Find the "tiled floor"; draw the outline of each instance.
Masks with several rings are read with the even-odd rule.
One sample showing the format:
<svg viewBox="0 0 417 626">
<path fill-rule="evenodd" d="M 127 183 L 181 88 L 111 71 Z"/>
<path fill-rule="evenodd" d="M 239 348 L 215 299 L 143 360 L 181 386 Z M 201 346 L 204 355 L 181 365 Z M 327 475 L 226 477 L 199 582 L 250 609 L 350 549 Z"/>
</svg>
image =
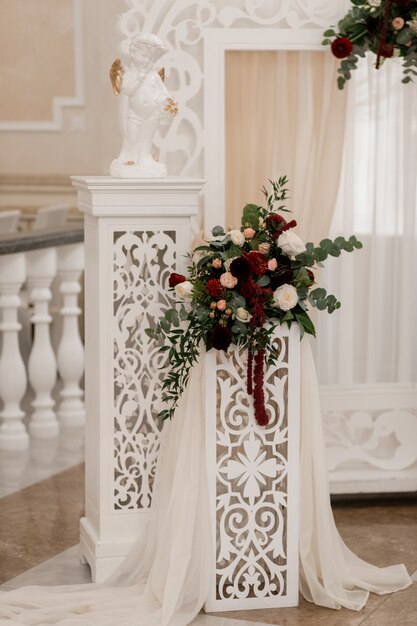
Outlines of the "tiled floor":
<svg viewBox="0 0 417 626">
<path fill-rule="evenodd" d="M 83 468 L 78 466 L 0 500 L 0 577 L 5 589 L 30 584 L 60 584 L 89 581 L 89 569 L 78 562 L 78 520 L 83 510 Z M 343 538 L 358 555 L 378 565 L 385 565 L 404 562 L 411 573 L 417 571 L 417 499 L 398 501 L 377 501 L 334 505 L 335 518 Z M 417 626 L 417 584 L 405 590 L 385 597 L 372 594 L 366 608 L 358 613 L 346 610 L 334 611 L 312 605 L 301 599 L 299 608 L 272 610 L 259 610 L 202 615 L 195 620 L 195 626 L 243 626 L 251 624 L 273 624 L 281 626 Z M 19 574 L 17 579 L 9 580 Z"/>
<path fill-rule="evenodd" d="M 60 426 L 60 436 L 52 439 L 37 439 L 30 436 L 30 446 L 27 450 L 15 451 L 0 450 L 0 498 L 9 495 L 70 468 L 83 462 L 84 458 L 84 427 L 66 427 Z"/>
<path fill-rule="evenodd" d="M 78 524 L 84 508 L 84 473 L 82 464 L 0 499 L 0 583 L 10 579 L 39 563 L 59 553 L 78 542 Z"/>
</svg>

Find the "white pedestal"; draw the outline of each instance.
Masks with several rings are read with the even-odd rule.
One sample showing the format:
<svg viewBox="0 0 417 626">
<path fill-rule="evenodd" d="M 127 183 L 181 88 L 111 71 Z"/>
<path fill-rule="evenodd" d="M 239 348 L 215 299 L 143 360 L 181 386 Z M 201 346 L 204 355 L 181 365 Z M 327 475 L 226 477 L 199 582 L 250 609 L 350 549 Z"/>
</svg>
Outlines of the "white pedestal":
<svg viewBox="0 0 417 626">
<path fill-rule="evenodd" d="M 206 444 L 213 544 L 216 548 L 214 558 L 211 590 L 205 605 L 206 612 L 260 608 L 298 606 L 299 449 L 300 345 L 298 328 L 293 326 L 290 332 L 286 325 L 276 330 L 275 339 L 280 349 L 280 359 L 273 365 L 268 366 L 265 372 L 265 399 L 270 421 L 267 427 L 259 427 L 255 420 L 252 401 L 247 395 L 246 382 L 247 353 L 235 348 L 227 352 L 209 351 L 206 357 Z"/>
<path fill-rule="evenodd" d="M 198 197 L 204 181 L 174 178 L 146 180 L 116 179 L 109 177 L 73 177 L 73 184 L 77 188 L 79 208 L 85 215 L 85 248 L 86 426 L 86 516 L 81 521 L 81 552 L 90 565 L 94 581 L 101 582 L 114 571 L 146 525 L 158 453 L 161 424 L 157 418 L 161 394 L 161 386 L 167 371 L 164 367 L 165 356 L 158 353 L 158 345 L 143 332 L 172 304 L 168 290 L 168 277 L 172 271 L 185 273 L 192 235 L 191 222 L 198 212 Z"/>
</svg>

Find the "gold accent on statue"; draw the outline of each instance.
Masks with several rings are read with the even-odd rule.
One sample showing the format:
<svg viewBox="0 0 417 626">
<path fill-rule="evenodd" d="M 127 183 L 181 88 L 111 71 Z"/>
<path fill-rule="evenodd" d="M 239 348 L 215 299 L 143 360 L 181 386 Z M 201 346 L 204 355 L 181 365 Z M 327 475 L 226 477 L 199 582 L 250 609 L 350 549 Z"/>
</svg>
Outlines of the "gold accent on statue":
<svg viewBox="0 0 417 626">
<path fill-rule="evenodd" d="M 119 95 L 121 91 L 122 78 L 124 71 L 121 61 L 118 57 L 113 63 L 110 69 L 109 74 L 113 90 L 115 95 Z"/>
<path fill-rule="evenodd" d="M 164 81 L 165 83 L 165 68 L 161 68 L 158 72 L 159 75 L 163 83 Z"/>
<path fill-rule="evenodd" d="M 164 108 L 165 110 L 174 115 L 178 112 L 178 106 L 174 99 L 172 97 L 168 97 L 166 100 L 166 104 Z"/>
</svg>

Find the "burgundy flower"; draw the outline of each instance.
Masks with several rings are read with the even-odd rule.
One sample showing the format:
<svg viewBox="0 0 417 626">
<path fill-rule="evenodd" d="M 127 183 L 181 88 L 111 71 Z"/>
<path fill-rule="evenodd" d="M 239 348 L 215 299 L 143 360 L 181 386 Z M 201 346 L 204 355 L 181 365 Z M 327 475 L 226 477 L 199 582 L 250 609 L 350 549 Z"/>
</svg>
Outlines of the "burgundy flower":
<svg viewBox="0 0 417 626">
<path fill-rule="evenodd" d="M 232 340 L 232 333 L 230 329 L 226 327 L 218 325 L 214 328 L 211 334 L 211 342 L 213 347 L 218 350 L 222 350 L 226 351 L 230 345 Z"/>
<path fill-rule="evenodd" d="M 251 340 L 248 349 L 247 372 L 247 391 L 248 395 L 253 395 L 253 343 Z"/>
<path fill-rule="evenodd" d="M 400 7 L 407 7 L 414 1 L 412 0 L 395 0 L 395 4 Z"/>
<path fill-rule="evenodd" d="M 254 284 L 252 280 L 248 280 L 241 285 L 239 289 L 240 293 L 246 300 L 250 300 L 253 296 L 255 292 Z"/>
<path fill-rule="evenodd" d="M 348 57 L 351 53 L 353 48 L 352 42 L 347 38 L 341 37 L 334 40 L 331 45 L 331 49 L 333 54 L 336 58 L 341 59 Z"/>
<path fill-rule="evenodd" d="M 221 297 L 223 289 L 219 279 L 214 279 L 214 278 L 207 281 L 206 286 L 211 297 L 219 299 Z"/>
<path fill-rule="evenodd" d="M 271 281 L 271 285 L 274 290 L 280 286 L 284 284 L 291 284 L 291 282 L 293 277 L 293 273 L 290 267 L 285 265 L 279 264 L 278 269 L 272 276 Z"/>
<path fill-rule="evenodd" d="M 379 50 L 379 54 L 383 57 L 388 58 L 392 57 L 394 52 L 394 47 L 390 44 L 384 44 Z"/>
<path fill-rule="evenodd" d="M 282 227 L 286 222 L 286 220 L 281 216 L 275 213 L 270 213 L 266 218 L 266 224 L 268 228 L 272 229 L 276 229 Z"/>
<path fill-rule="evenodd" d="M 297 226 L 297 224 L 296 220 L 292 220 L 289 222 L 287 222 L 283 225 L 276 231 L 272 234 L 273 239 L 276 240 L 282 233 L 287 231 Z"/>
<path fill-rule="evenodd" d="M 268 425 L 269 419 L 265 406 L 264 383 L 264 370 L 265 350 L 261 349 L 256 354 L 254 358 L 254 368 L 253 375 L 255 386 L 253 391 L 254 403 L 254 410 L 256 422 L 261 426 L 265 426 Z"/>
<path fill-rule="evenodd" d="M 171 273 L 169 277 L 168 283 L 171 288 L 175 287 L 176 285 L 186 281 L 186 277 L 182 275 L 175 273 Z"/>
<path fill-rule="evenodd" d="M 383 18 L 379 17 L 368 17 L 366 21 L 366 26 L 370 34 L 375 36 L 379 36 L 383 27 L 383 22 L 384 22 Z"/>
<path fill-rule="evenodd" d="M 250 276 L 251 271 L 251 267 L 249 261 L 245 258 L 241 256 L 233 260 L 230 266 L 230 273 L 240 281 L 246 281 Z"/>
<path fill-rule="evenodd" d="M 251 273 L 257 275 L 255 276 L 260 276 L 264 274 L 268 271 L 268 259 L 261 253 L 257 251 L 251 251 L 246 257 L 248 260 L 250 265 Z"/>
</svg>

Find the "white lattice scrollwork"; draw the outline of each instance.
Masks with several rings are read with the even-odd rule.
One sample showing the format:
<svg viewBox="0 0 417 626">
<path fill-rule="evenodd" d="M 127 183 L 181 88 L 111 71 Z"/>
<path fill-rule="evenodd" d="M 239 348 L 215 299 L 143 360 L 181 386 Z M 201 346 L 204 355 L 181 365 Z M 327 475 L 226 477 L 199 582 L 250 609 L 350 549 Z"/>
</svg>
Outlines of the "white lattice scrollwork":
<svg viewBox="0 0 417 626">
<path fill-rule="evenodd" d="M 148 509 L 151 503 L 151 496 L 159 446 L 160 424 L 157 417 L 161 400 L 161 388 L 165 373 L 165 356 L 158 352 L 158 343 L 148 337 L 145 331 L 172 303 L 168 294 L 168 276 L 175 269 L 176 257 L 176 231 L 146 232 L 114 232 L 114 302 L 113 306 L 114 322 L 114 435 L 115 442 L 114 455 L 114 509 Z"/>
<path fill-rule="evenodd" d="M 206 407 L 208 471 L 211 490 L 212 519 L 216 547 L 215 566 L 216 578 L 211 597 L 206 605 L 206 610 L 220 610 L 228 608 L 250 608 L 256 606 L 287 606 L 298 603 L 290 589 L 288 574 L 294 563 L 289 564 L 290 557 L 288 527 L 289 483 L 289 418 L 298 423 L 298 415 L 290 415 L 288 398 L 289 366 L 289 336 L 277 336 L 275 340 L 279 345 L 280 359 L 272 366 L 268 366 L 265 377 L 265 395 L 270 422 L 264 429 L 257 425 L 253 414 L 252 400 L 248 398 L 246 387 L 246 353 L 235 349 L 208 355 L 207 401 Z"/>
<path fill-rule="evenodd" d="M 336 411 L 324 413 L 324 421 L 326 437 L 328 467 L 330 471 L 349 466 L 353 462 L 365 463 L 372 468 L 390 471 L 397 471 L 407 469 L 417 462 L 417 416 L 415 411 L 396 410 L 386 411 L 377 411 L 360 411 L 346 412 Z"/>
<path fill-rule="evenodd" d="M 161 0 L 155 3 L 144 0 L 126 0 L 128 10 L 121 15 L 119 26 L 125 38 L 120 46 L 126 55 L 131 38 L 140 32 L 156 33 L 164 42 L 170 51 L 159 60 L 166 70 L 167 85 L 175 100 L 179 102 L 179 111 L 165 135 L 163 130 L 155 138 L 155 143 L 159 149 L 161 158 L 167 165 L 169 173 L 196 176 L 204 176 L 204 123 L 203 108 L 204 66 L 203 41 L 206 29 L 219 28 L 271 28 L 287 30 L 316 29 L 321 32 L 330 24 L 335 24 L 344 11 L 346 0 L 269 0 Z"/>
</svg>

